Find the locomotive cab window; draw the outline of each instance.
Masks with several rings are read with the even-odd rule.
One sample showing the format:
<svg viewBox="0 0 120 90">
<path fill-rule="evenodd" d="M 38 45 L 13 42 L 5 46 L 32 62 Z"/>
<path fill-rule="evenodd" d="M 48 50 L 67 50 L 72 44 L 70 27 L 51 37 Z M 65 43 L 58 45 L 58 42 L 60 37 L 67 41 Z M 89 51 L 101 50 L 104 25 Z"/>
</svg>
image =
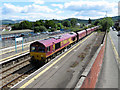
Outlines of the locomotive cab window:
<svg viewBox="0 0 120 90">
<path fill-rule="evenodd" d="M 43 47 L 38 47 L 38 52 L 40 52 L 44 53 L 45 52 L 45 48 Z"/>
<path fill-rule="evenodd" d="M 47 48 L 47 52 L 51 51 L 50 50 L 50 46 L 48 47 Z"/>
<path fill-rule="evenodd" d="M 58 44 L 55 44 L 55 50 L 59 49 L 60 47 L 60 43 L 56 43 Z"/>
<path fill-rule="evenodd" d="M 73 37 L 73 41 L 75 41 L 75 37 Z"/>
<path fill-rule="evenodd" d="M 32 52 L 35 52 L 36 51 L 36 47 L 32 46 L 31 49 Z"/>
</svg>

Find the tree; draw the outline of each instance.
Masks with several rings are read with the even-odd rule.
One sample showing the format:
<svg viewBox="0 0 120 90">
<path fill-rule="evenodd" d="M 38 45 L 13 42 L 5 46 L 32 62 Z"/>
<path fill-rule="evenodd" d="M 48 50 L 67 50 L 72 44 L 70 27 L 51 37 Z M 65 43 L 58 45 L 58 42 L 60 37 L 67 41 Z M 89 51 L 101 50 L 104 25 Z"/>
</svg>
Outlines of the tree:
<svg viewBox="0 0 120 90">
<path fill-rule="evenodd" d="M 44 26 L 37 26 L 34 28 L 34 32 L 43 32 L 47 31 L 46 27 Z"/>
<path fill-rule="evenodd" d="M 34 26 L 41 26 L 41 23 L 38 21 L 37 20 L 34 24 Z"/>
<path fill-rule="evenodd" d="M 31 29 L 32 25 L 29 21 L 23 21 L 19 24 L 19 28 L 22 29 Z"/>
<path fill-rule="evenodd" d="M 45 26 L 47 29 L 52 28 L 56 28 L 56 23 L 55 25 L 54 21 L 50 20 L 46 20 L 45 22 Z"/>
<path fill-rule="evenodd" d="M 91 24 L 91 19 L 89 17 L 88 24 Z"/>
<path fill-rule="evenodd" d="M 34 26 L 44 26 L 44 24 L 43 20 L 38 20 L 40 21 L 36 21 L 34 24 Z"/>
<path fill-rule="evenodd" d="M 66 20 L 65 21 L 64 20 L 62 24 L 64 25 L 62 26 L 70 27 L 71 25 L 70 21 Z"/>
<path fill-rule="evenodd" d="M 114 27 L 118 32 L 120 30 L 119 23 L 120 22 L 115 22 Z"/>
<path fill-rule="evenodd" d="M 100 22 L 100 20 L 97 20 L 93 22 L 93 25 L 97 26 Z"/>
<path fill-rule="evenodd" d="M 40 26 L 36 26 L 34 29 L 35 34 L 36 32 L 40 32 L 39 27 Z"/>
<path fill-rule="evenodd" d="M 83 28 L 85 25 L 86 24 L 83 24 Z"/>
<path fill-rule="evenodd" d="M 70 22 L 73 27 L 77 24 L 77 20 L 74 18 L 72 18 Z"/>
<path fill-rule="evenodd" d="M 43 26 L 45 25 L 44 20 L 40 20 L 38 21 L 42 24 L 40 25 Z"/>
<path fill-rule="evenodd" d="M 63 25 L 61 23 L 57 23 L 57 30 L 63 29 Z"/>
<path fill-rule="evenodd" d="M 44 26 L 40 26 L 39 29 L 40 32 L 44 32 L 47 31 L 46 27 Z"/>
<path fill-rule="evenodd" d="M 57 29 L 54 28 L 49 29 L 52 31 L 50 32 L 53 32 Z"/>
<path fill-rule="evenodd" d="M 102 18 L 104 19 L 100 20 L 100 24 L 102 27 L 102 31 L 107 31 L 105 30 L 109 31 L 109 29 L 112 25 L 113 27 L 114 22 L 113 24 L 113 21 L 111 17 L 105 17 L 107 18 Z"/>
<path fill-rule="evenodd" d="M 19 30 L 19 23 L 17 23 L 12 26 L 12 30 Z"/>
</svg>

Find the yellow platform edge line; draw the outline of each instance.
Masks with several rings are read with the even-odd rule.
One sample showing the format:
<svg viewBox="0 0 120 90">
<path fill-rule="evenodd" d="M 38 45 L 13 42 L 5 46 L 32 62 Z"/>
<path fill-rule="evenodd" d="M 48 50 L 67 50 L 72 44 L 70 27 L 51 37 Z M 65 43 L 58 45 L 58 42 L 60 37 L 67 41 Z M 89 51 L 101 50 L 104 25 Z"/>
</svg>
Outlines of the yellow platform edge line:
<svg viewBox="0 0 120 90">
<path fill-rule="evenodd" d="M 25 51 L 14 55 L 8 57 L 0 60 L 0 62 L 4 61 L 11 58 L 19 55 L 25 53 L 29 51 L 30 50 Z"/>
<path fill-rule="evenodd" d="M 110 35 L 111 34 L 107 34 L 109 35 L 112 46 L 113 50 L 114 50 L 115 56 L 119 63 L 120 63 L 120 60 L 119 55 L 116 49 L 112 39 Z"/>
<path fill-rule="evenodd" d="M 0 53 L 0 55 L 1 55 L 11 52 L 15 51 L 15 49 L 9 51 L 2 53 L 4 52 Z M 16 49 L 18 50 L 23 49 L 21 48 L 23 47 L 19 47 L 19 48 Z M 24 46 L 23 48 L 29 47 L 29 44 L 28 46 Z"/>
</svg>

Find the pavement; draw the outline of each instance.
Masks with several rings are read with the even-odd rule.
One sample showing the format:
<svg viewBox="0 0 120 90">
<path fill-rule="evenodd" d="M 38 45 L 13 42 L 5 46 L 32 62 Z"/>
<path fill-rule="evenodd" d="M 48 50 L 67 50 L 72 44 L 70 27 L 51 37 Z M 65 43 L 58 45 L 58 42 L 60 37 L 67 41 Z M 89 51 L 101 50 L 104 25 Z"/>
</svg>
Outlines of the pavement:
<svg viewBox="0 0 120 90">
<path fill-rule="evenodd" d="M 117 34 L 118 36 L 118 32 L 116 31 L 112 31 L 114 30 L 110 29 L 110 33 L 109 34 L 113 42 L 117 52 L 118 52 L 119 58 L 120 56 L 120 35 L 118 38 Z"/>
<path fill-rule="evenodd" d="M 100 74 L 98 80 L 97 85 L 96 83 L 96 88 L 117 88 L 115 89 L 120 88 L 120 82 L 119 84 L 120 80 L 120 72 L 118 67 L 118 63 L 117 62 L 116 57 L 113 50 L 111 40 L 111 38 L 113 42 L 118 53 L 119 46 L 118 48 L 118 41 L 117 32 L 112 30 L 111 30 L 109 34 L 108 36 L 107 34 L 107 40 L 106 47 L 105 56 L 103 62 L 103 63 Z"/>
</svg>

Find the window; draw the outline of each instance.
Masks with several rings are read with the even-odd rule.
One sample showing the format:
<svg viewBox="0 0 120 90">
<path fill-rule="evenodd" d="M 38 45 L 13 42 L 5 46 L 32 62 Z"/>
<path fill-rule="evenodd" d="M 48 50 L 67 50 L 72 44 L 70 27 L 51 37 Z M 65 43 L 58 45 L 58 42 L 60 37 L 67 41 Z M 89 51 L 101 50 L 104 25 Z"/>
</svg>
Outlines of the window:
<svg viewBox="0 0 120 90">
<path fill-rule="evenodd" d="M 55 45 L 55 49 L 56 51 L 59 47 L 60 49 L 60 42 L 56 44 Z"/>
<path fill-rule="evenodd" d="M 40 52 L 44 53 L 45 52 L 45 48 L 43 47 L 38 47 L 38 52 Z"/>
<path fill-rule="evenodd" d="M 75 41 L 75 37 L 73 37 L 73 41 Z"/>
<path fill-rule="evenodd" d="M 50 46 L 48 47 L 47 48 L 47 52 L 51 51 L 50 50 Z"/>
<path fill-rule="evenodd" d="M 31 47 L 31 52 L 35 52 L 36 51 L 36 47 Z"/>
</svg>

